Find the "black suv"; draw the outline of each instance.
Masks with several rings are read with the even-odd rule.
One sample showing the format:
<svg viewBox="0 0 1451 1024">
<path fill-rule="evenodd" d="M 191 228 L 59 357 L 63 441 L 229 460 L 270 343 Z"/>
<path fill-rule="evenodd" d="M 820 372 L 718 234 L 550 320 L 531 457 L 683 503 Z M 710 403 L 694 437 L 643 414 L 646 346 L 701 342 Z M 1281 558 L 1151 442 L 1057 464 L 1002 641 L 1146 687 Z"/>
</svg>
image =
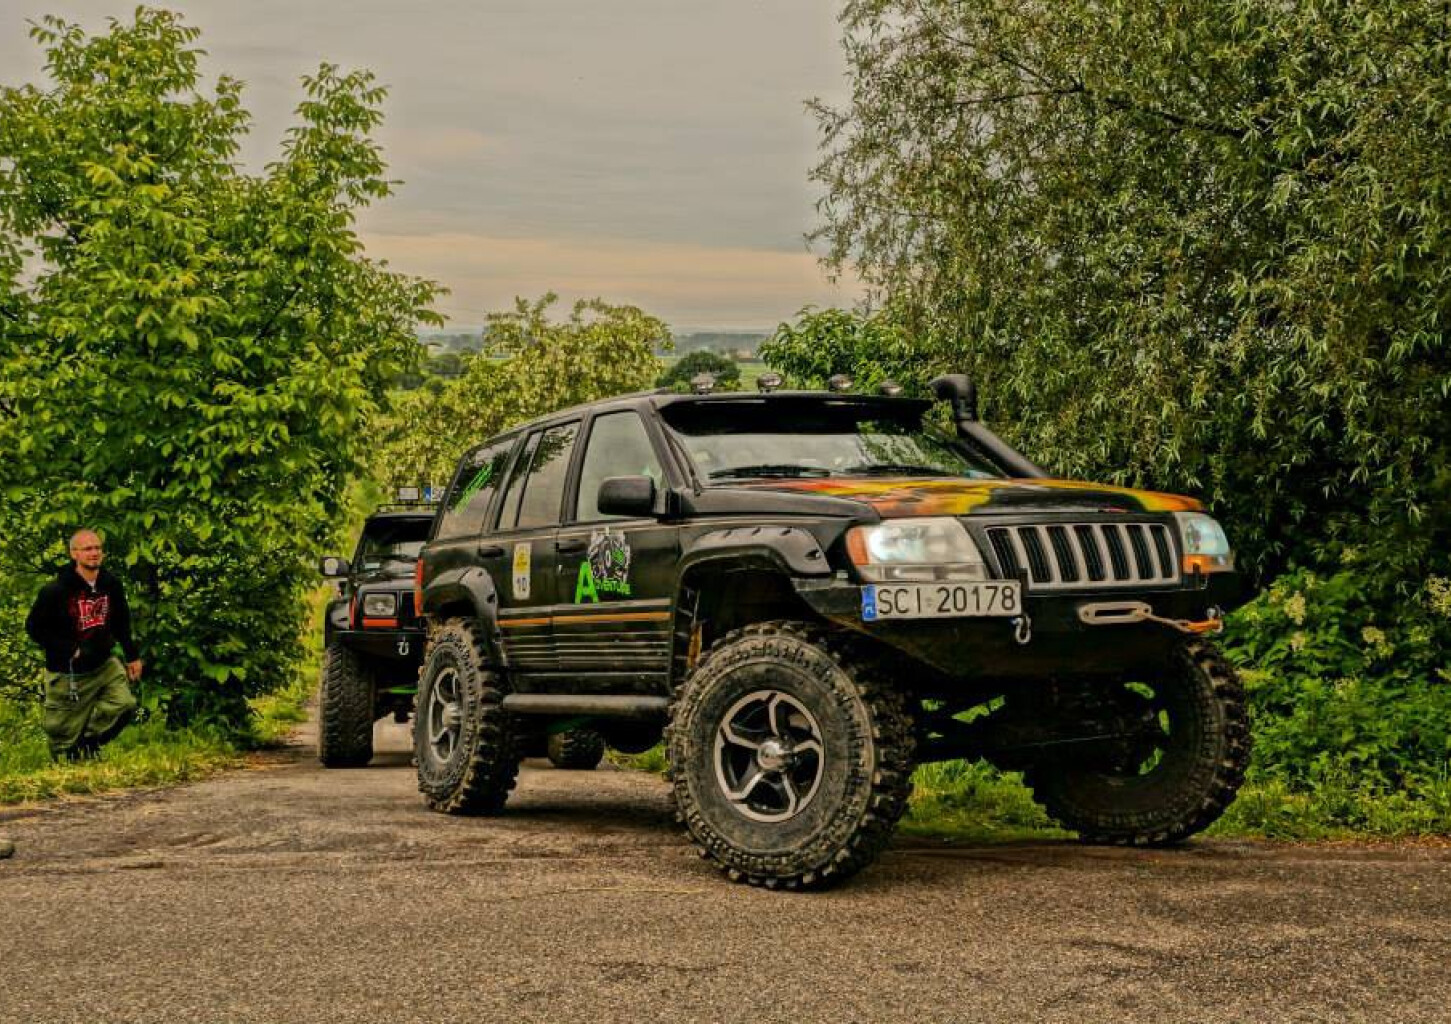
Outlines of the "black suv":
<svg viewBox="0 0 1451 1024">
<path fill-rule="evenodd" d="M 950 404 L 953 434 L 932 428 L 932 402 L 883 394 L 776 391 L 625 396 L 550 415 L 477 446 L 461 460 L 420 563 L 420 603 L 430 630 L 414 735 L 420 788 L 432 808 L 453 813 L 497 813 L 514 783 L 520 754 L 551 728 L 588 722 L 613 746 L 636 751 L 664 738 L 677 815 L 698 849 L 734 879 L 771 887 L 820 887 L 851 874 L 876 858 L 906 807 L 913 767 L 923 761 L 981 757 L 1024 776 L 1050 813 L 1090 842 L 1172 844 L 1209 825 L 1233 799 L 1248 760 L 1249 739 L 1242 687 L 1207 637 L 1243 595 L 1221 527 L 1190 498 L 1052 478 L 978 422 L 971 383 L 954 375 L 931 382 L 935 397 Z"/>
<path fill-rule="evenodd" d="M 318 757 L 326 767 L 361 767 L 373 758 L 373 722 L 389 714 L 404 722 L 412 710 L 425 641 L 423 625 L 415 613 L 414 592 L 417 559 L 432 527 L 436 505 L 423 503 L 383 505 L 366 519 L 352 561 L 332 555 L 321 559 L 321 574 L 339 581 L 338 593 L 328 606 L 325 618 L 323 678 L 320 693 Z"/>
</svg>

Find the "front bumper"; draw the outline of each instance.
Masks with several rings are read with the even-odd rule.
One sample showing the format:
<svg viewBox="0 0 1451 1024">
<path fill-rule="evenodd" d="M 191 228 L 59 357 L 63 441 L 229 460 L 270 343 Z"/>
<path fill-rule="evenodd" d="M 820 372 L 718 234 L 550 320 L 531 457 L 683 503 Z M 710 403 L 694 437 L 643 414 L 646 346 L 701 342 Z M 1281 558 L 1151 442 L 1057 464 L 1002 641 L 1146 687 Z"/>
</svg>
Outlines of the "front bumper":
<svg viewBox="0 0 1451 1024">
<path fill-rule="evenodd" d="M 1159 618 L 1200 622 L 1244 603 L 1243 580 L 1237 573 L 1216 573 L 1177 588 L 1136 590 L 1121 589 L 1043 594 L 1025 590 L 1026 625 L 1013 618 L 955 618 L 864 622 L 861 617 L 861 585 L 843 580 L 795 580 L 796 592 L 822 617 L 891 646 L 949 676 L 967 680 L 1040 678 L 1057 676 L 1114 675 L 1156 667 L 1187 635 L 1174 627 L 1153 621 L 1091 625 L 1079 619 L 1082 606 L 1104 602 L 1142 601 Z"/>
<path fill-rule="evenodd" d="M 368 661 L 379 661 L 388 663 L 389 674 L 397 674 L 400 669 L 411 669 L 415 671 L 421 666 L 426 637 L 423 630 L 398 630 L 382 629 L 348 630 L 335 629 L 330 632 L 329 639 L 357 652 Z"/>
</svg>

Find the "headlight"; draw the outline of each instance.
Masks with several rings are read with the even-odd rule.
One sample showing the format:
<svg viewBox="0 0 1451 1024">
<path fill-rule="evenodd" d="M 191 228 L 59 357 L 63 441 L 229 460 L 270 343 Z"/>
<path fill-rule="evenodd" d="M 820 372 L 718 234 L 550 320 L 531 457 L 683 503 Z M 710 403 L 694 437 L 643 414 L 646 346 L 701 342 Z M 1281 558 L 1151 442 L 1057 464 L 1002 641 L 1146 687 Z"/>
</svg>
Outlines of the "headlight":
<svg viewBox="0 0 1451 1024">
<path fill-rule="evenodd" d="M 364 596 L 362 604 L 363 614 L 365 618 L 390 617 L 395 614 L 397 607 L 397 599 L 395 594 L 389 593 L 371 593 Z"/>
<path fill-rule="evenodd" d="M 1174 513 L 1179 527 L 1183 551 L 1183 571 L 1187 574 L 1197 570 L 1203 574 L 1234 570 L 1234 557 L 1225 533 L 1219 523 L 1208 514 L 1193 512 Z"/>
<path fill-rule="evenodd" d="M 871 526 L 855 527 L 847 533 L 847 553 L 863 578 L 872 581 L 928 581 L 942 579 L 987 579 L 987 570 L 980 552 L 963 525 L 956 519 L 944 517 L 896 519 Z"/>
</svg>

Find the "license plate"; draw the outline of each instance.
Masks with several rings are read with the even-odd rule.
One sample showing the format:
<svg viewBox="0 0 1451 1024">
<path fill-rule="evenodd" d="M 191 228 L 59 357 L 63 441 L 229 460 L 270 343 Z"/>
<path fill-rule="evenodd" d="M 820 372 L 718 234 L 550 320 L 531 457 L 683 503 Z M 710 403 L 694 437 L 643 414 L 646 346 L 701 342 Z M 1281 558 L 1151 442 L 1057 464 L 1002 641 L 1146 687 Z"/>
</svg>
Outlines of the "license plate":
<svg viewBox="0 0 1451 1024">
<path fill-rule="evenodd" d="M 870 584 L 862 587 L 862 620 L 869 621 L 892 619 L 964 617 L 1007 617 L 1022 614 L 1021 582 L 994 582 L 909 584 Z"/>
</svg>

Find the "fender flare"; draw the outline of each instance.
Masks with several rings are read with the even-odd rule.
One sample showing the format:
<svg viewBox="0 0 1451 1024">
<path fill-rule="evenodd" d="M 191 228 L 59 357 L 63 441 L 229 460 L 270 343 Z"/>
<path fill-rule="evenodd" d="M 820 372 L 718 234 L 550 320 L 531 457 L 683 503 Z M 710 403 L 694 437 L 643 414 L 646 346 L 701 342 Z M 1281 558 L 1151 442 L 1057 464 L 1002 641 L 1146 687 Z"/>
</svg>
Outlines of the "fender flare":
<svg viewBox="0 0 1451 1024">
<path fill-rule="evenodd" d="M 471 615 L 481 627 L 487 644 L 489 657 L 499 664 L 504 664 L 498 618 L 499 601 L 496 587 L 488 572 L 476 565 L 444 571 L 425 585 L 422 596 L 423 606 L 417 610 L 419 615 L 434 615 L 442 608 L 463 604 L 467 606 Z"/>
<path fill-rule="evenodd" d="M 700 535 L 681 555 L 679 578 L 683 578 L 694 567 L 703 563 L 728 560 L 741 564 L 773 569 L 793 578 L 805 577 L 812 578 L 830 577 L 832 570 L 822 546 L 811 532 L 798 526 L 741 526 Z"/>
</svg>

